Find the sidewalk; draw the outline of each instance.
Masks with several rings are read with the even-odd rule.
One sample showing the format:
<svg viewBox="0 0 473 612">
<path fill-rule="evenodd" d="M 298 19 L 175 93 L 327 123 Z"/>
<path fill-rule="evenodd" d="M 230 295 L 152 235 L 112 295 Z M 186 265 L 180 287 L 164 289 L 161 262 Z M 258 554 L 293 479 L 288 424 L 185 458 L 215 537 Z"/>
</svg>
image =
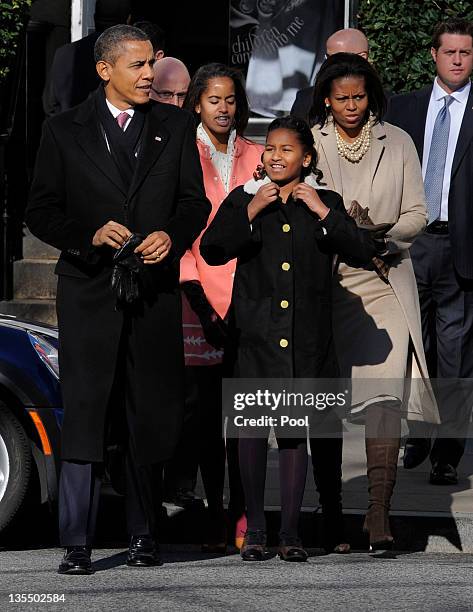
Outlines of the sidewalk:
<svg viewBox="0 0 473 612">
<path fill-rule="evenodd" d="M 402 449 L 400 455 L 397 483 L 392 502 L 392 523 L 398 548 L 402 550 L 437 552 L 473 552 L 473 448 L 469 445 L 459 466 L 459 483 L 454 486 L 432 486 L 428 481 L 431 466 L 428 460 L 416 469 L 407 471 L 402 466 Z M 364 427 L 350 425 L 344 437 L 343 486 L 343 503 L 349 540 L 354 548 L 365 549 L 368 541 L 362 533 L 362 524 L 368 501 L 364 439 Z M 318 516 L 315 517 L 315 534 L 313 513 L 318 503 L 318 496 L 315 490 L 310 461 L 303 504 L 302 529 L 305 541 L 309 538 L 310 546 L 316 546 Z M 271 449 L 269 453 L 265 503 L 267 509 L 272 514 L 279 511 L 278 451 Z"/>
</svg>

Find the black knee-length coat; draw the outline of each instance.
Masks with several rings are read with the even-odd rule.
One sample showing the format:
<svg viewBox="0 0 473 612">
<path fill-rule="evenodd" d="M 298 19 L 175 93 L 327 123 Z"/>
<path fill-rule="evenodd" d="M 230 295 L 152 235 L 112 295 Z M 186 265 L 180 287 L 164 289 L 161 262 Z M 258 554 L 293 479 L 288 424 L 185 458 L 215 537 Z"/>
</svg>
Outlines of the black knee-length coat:
<svg viewBox="0 0 473 612">
<path fill-rule="evenodd" d="M 359 230 L 346 213 L 341 196 L 333 191 L 320 189 L 318 193 L 324 204 L 331 209 L 323 222 L 300 200 L 294 201 L 290 197 L 286 204 L 279 199 L 258 214 L 250 227 L 246 209 L 254 194 L 245 192 L 246 188 L 255 190 L 253 180 L 245 186 L 238 187 L 229 194 L 203 236 L 200 249 L 204 259 L 211 265 L 220 265 L 233 258 L 238 257 L 232 299 L 231 318 L 236 346 L 233 375 L 241 378 L 330 377 L 338 376 L 338 369 L 333 348 L 331 321 L 331 283 L 335 254 L 346 255 L 362 264 L 369 262 L 375 253 L 374 244 L 365 230 Z"/>
<path fill-rule="evenodd" d="M 77 107 L 45 122 L 25 221 L 34 235 L 62 251 L 56 269 L 58 276 L 57 308 L 59 329 L 61 385 L 65 410 L 62 437 L 62 459 L 101 461 L 103 457 L 105 418 L 114 379 L 119 365 L 123 394 L 127 393 L 133 407 L 133 426 L 139 463 L 148 464 L 163 460 L 172 454 L 181 423 L 183 400 L 183 351 L 181 309 L 179 286 L 179 259 L 205 226 L 211 208 L 204 190 L 192 119 L 189 114 L 171 105 L 150 103 L 147 109 L 141 147 L 132 184 L 126 186 L 109 152 L 97 115 L 97 93 Z M 141 310 L 124 322 L 124 313 L 116 310 L 116 299 L 110 287 L 112 249 L 108 247 L 93 248 L 92 241 L 95 231 L 111 219 L 145 235 L 157 230 L 165 230 L 172 239 L 172 255 L 158 265 L 146 266 L 148 293 Z M 127 356 L 126 364 L 117 364 L 120 340 Z M 111 412 L 119 407 L 110 405 Z"/>
</svg>

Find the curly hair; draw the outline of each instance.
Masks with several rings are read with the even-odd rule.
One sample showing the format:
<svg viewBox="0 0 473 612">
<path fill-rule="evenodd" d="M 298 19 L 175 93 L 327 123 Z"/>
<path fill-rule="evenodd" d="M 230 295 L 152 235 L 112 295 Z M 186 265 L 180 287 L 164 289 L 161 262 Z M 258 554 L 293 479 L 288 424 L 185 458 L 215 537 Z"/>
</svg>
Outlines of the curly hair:
<svg viewBox="0 0 473 612">
<path fill-rule="evenodd" d="M 285 117 L 277 118 L 270 123 L 267 134 L 278 129 L 284 129 L 294 132 L 305 153 L 311 153 L 311 162 L 307 168 L 303 166 L 301 174 L 304 178 L 313 172 L 318 183 L 322 184 L 323 173 L 317 166 L 318 155 L 314 145 L 314 137 L 306 121 L 294 116 L 287 116 Z"/>
</svg>

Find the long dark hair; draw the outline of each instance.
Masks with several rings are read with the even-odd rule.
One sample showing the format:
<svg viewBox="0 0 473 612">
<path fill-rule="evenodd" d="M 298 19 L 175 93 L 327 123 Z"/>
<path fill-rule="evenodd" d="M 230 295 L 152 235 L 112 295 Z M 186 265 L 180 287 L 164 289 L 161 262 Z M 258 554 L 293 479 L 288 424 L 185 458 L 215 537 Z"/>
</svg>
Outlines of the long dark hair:
<svg viewBox="0 0 473 612">
<path fill-rule="evenodd" d="M 323 127 L 331 113 L 325 103 L 325 99 L 330 96 L 332 83 L 335 79 L 354 76 L 364 78 L 368 100 L 368 108 L 365 120 L 367 120 L 370 112 L 374 115 L 376 122 L 380 122 L 386 110 L 386 100 L 381 81 L 376 71 L 369 62 L 357 54 L 347 53 L 337 53 L 328 57 L 319 70 L 315 85 L 313 101 L 309 114 L 309 122 L 311 126 L 318 124 Z"/>
<path fill-rule="evenodd" d="M 322 171 L 317 168 L 317 164 L 318 156 L 314 146 L 314 138 L 308 124 L 303 120 L 294 116 L 288 116 L 277 118 L 270 123 L 267 134 L 278 129 L 284 129 L 294 132 L 305 153 L 311 153 L 311 162 L 307 168 L 303 166 L 301 173 L 303 178 L 312 173 L 316 176 L 316 180 L 320 185 L 323 177 Z"/>
<path fill-rule="evenodd" d="M 238 135 L 242 136 L 248 123 L 249 113 L 249 106 L 242 75 L 240 72 L 221 63 L 210 63 L 200 67 L 191 79 L 183 107 L 188 110 L 193 114 L 197 125 L 200 120 L 199 115 L 195 112 L 195 108 L 200 101 L 201 96 L 207 88 L 209 81 L 213 78 L 217 78 L 226 77 L 232 79 L 235 88 L 236 110 L 234 121 L 234 126 Z"/>
</svg>

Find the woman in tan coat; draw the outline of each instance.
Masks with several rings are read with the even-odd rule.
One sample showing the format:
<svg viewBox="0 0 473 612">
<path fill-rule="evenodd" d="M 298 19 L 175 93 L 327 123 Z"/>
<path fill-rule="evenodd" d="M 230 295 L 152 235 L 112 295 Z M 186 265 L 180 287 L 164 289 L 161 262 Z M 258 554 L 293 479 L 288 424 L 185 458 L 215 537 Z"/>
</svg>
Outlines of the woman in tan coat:
<svg viewBox="0 0 473 612">
<path fill-rule="evenodd" d="M 369 487 L 369 508 L 363 528 L 369 533 L 371 551 L 390 548 L 393 541 L 389 525 L 389 506 L 395 482 L 399 449 L 401 412 L 406 412 L 409 419 L 437 422 L 437 409 L 429 382 L 422 341 L 420 315 L 416 283 L 408 249 L 415 237 L 426 226 L 426 208 L 421 170 L 413 142 L 405 132 L 381 120 L 386 103 L 378 75 L 368 62 L 358 55 L 339 53 L 328 58 L 319 72 L 315 88 L 311 117 L 319 164 L 327 187 L 341 194 L 348 212 L 360 223 L 393 224 L 386 240 L 386 252 L 366 268 L 356 268 L 339 261 L 334 277 L 333 294 L 334 338 L 342 376 L 352 377 L 351 419 L 364 421 L 366 425 L 366 445 Z"/>
</svg>

